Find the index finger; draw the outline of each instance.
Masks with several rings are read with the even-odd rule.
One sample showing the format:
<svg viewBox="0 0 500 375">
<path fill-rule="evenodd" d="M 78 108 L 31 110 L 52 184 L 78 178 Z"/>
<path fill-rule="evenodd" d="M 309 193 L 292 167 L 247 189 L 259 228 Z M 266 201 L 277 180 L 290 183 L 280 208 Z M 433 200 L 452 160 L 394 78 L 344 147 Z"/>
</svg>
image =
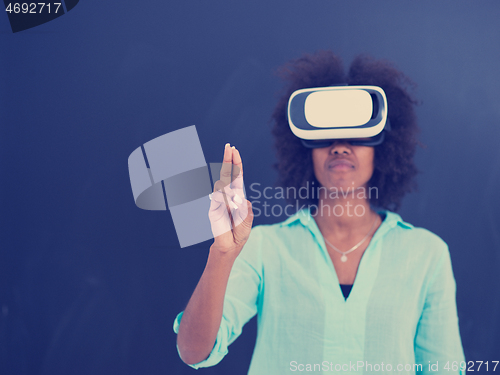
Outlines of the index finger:
<svg viewBox="0 0 500 375">
<path fill-rule="evenodd" d="M 231 181 L 232 171 L 233 149 L 231 148 L 229 143 L 228 142 L 225 146 L 224 152 L 223 161 L 220 173 L 220 179 L 223 183 L 225 187 L 226 186 L 230 185 Z"/>
<path fill-rule="evenodd" d="M 243 172 L 242 161 L 241 156 L 239 152 L 235 147 L 232 154 L 233 158 L 232 161 L 233 165 L 232 174 L 232 187 L 234 188 L 243 189 Z"/>
</svg>

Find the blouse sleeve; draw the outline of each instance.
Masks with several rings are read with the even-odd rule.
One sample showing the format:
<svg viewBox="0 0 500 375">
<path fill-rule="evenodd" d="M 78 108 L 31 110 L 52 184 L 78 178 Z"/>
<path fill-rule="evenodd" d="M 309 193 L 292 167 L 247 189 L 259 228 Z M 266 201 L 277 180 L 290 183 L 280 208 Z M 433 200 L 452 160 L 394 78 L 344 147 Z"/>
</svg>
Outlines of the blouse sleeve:
<svg viewBox="0 0 500 375">
<path fill-rule="evenodd" d="M 456 304 L 456 284 L 454 278 L 448 248 L 445 244 L 445 248 L 437 262 L 433 275 L 429 281 L 423 310 L 418 323 L 415 340 L 415 360 L 417 364 L 422 364 L 422 370 L 416 373 L 421 374 L 437 373 L 458 374 L 465 374 L 465 360 L 460 337 Z"/>
<path fill-rule="evenodd" d="M 261 227 L 256 227 L 252 229 L 249 238 L 234 263 L 230 274 L 224 300 L 223 313 L 221 323 L 213 349 L 207 358 L 200 363 L 188 365 L 196 369 L 213 366 L 220 362 L 228 352 L 228 346 L 241 334 L 243 326 L 257 313 L 258 298 L 262 287 Z M 183 312 L 181 312 L 176 317 L 173 328 L 176 334 L 178 331 Z"/>
</svg>

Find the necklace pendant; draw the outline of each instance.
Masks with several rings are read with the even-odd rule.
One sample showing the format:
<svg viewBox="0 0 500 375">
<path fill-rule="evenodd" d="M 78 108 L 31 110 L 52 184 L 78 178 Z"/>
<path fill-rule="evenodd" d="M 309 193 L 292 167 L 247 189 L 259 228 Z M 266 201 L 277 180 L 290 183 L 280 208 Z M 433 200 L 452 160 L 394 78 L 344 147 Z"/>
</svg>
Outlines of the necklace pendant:
<svg viewBox="0 0 500 375">
<path fill-rule="evenodd" d="M 346 262 L 347 260 L 347 256 L 346 255 L 342 255 L 340 259 L 341 259 L 342 262 Z"/>
</svg>

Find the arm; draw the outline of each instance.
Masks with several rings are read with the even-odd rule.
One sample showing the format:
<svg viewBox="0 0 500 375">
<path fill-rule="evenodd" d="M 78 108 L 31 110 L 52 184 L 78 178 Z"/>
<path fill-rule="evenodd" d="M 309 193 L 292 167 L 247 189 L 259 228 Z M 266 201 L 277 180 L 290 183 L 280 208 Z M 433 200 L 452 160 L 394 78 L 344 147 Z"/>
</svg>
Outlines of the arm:
<svg viewBox="0 0 500 375">
<path fill-rule="evenodd" d="M 188 364 L 196 364 L 206 359 L 213 349 L 221 323 L 223 312 L 224 298 L 229 277 L 233 265 L 248 237 L 252 226 L 253 216 L 250 202 L 246 201 L 243 197 L 242 162 L 238 151 L 226 145 L 221 173 L 221 179 L 215 183 L 209 215 L 215 239 L 210 251 L 206 267 L 194 292 L 183 314 L 178 332 L 177 343 L 179 353 L 183 361 Z"/>
<path fill-rule="evenodd" d="M 465 374 L 465 367 L 460 368 L 461 361 L 465 361 L 459 330 L 456 303 L 456 286 L 453 274 L 449 252 L 447 246 L 438 260 L 433 275 L 430 280 L 422 313 L 417 328 L 415 340 L 415 360 L 417 364 L 422 364 L 422 374 L 433 373 L 435 375 L 436 371 L 429 370 L 429 365 L 438 363 L 439 373 L 460 374 Z M 449 369 L 443 369 L 448 364 Z"/>
<path fill-rule="evenodd" d="M 233 255 L 221 253 L 211 247 L 209 256 L 206 267 L 194 292 L 184 312 L 179 329 L 177 341 L 180 355 L 183 361 L 188 364 L 196 364 L 206 359 L 212 350 L 214 345 L 221 321 L 222 317 L 224 297 L 230 272 L 235 259 Z"/>
</svg>

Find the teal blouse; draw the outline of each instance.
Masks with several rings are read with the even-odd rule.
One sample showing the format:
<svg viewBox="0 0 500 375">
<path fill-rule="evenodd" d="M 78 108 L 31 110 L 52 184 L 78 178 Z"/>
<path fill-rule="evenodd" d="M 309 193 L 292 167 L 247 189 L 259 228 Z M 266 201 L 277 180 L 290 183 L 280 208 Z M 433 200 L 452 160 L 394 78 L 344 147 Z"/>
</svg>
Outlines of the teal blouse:
<svg viewBox="0 0 500 375">
<path fill-rule="evenodd" d="M 404 222 L 398 214 L 388 211 L 380 211 L 383 220 L 362 257 L 351 293 L 345 300 L 333 264 L 327 251 L 323 237 L 309 211 L 305 209 L 278 224 L 254 227 L 248 240 L 233 266 L 226 291 L 222 319 L 215 345 L 208 359 L 191 366 L 197 368 L 216 365 L 228 352 L 228 346 L 240 335 L 244 324 L 257 313 L 258 329 L 256 343 L 249 371 L 249 375 L 282 374 L 302 372 L 350 374 L 465 374 L 465 362 L 459 331 L 455 294 L 456 288 L 448 247 L 444 241 L 429 231 Z M 182 312 L 175 318 L 174 329 L 177 334 Z"/>
</svg>

